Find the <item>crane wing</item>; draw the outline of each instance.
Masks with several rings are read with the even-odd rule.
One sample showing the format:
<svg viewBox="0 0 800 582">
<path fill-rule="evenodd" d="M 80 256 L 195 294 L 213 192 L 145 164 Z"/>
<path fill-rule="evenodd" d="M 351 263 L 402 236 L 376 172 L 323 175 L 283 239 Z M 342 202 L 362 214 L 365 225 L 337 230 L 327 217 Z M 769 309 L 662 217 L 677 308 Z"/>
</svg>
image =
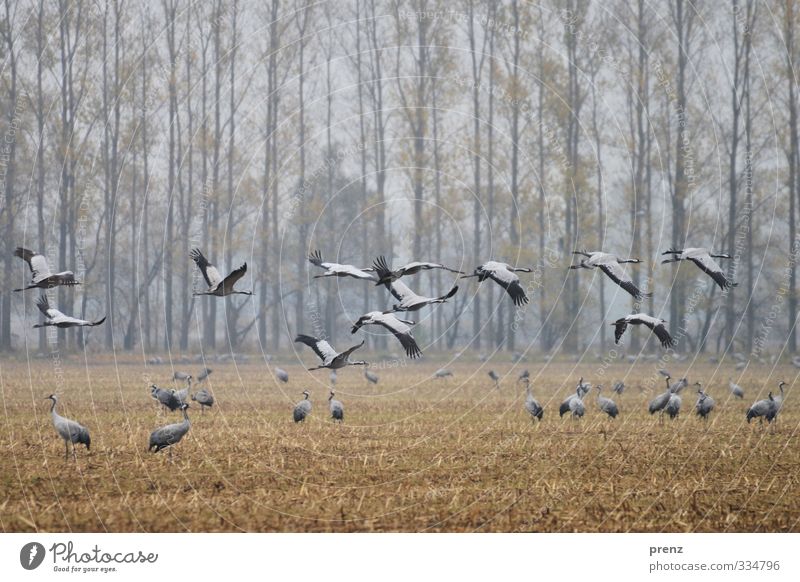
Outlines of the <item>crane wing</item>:
<svg viewBox="0 0 800 582">
<path fill-rule="evenodd" d="M 326 340 L 319 339 L 303 334 L 299 334 L 293 341 L 303 343 L 312 348 L 319 358 L 325 362 L 329 362 L 338 355 Z"/>
<path fill-rule="evenodd" d="M 704 256 L 690 258 L 691 261 L 696 264 L 699 268 L 713 279 L 721 289 L 737 286 L 737 284 L 728 280 L 725 276 L 720 266 L 709 255 L 702 255 Z"/>
<path fill-rule="evenodd" d="M 624 290 L 637 299 L 652 296 L 652 293 L 644 293 L 636 287 L 631 278 L 617 262 L 612 262 L 599 265 L 599 268 L 613 281 Z"/>
<path fill-rule="evenodd" d="M 528 298 L 520 283 L 519 277 L 515 274 L 504 267 L 503 269 L 493 270 L 488 272 L 488 276 L 494 281 L 504 288 L 512 299 L 515 306 L 520 306 L 529 302 Z"/>
<path fill-rule="evenodd" d="M 216 267 L 210 263 L 198 248 L 190 250 L 190 257 L 194 260 L 204 277 L 209 288 L 215 288 L 222 282 L 222 278 Z"/>
<path fill-rule="evenodd" d="M 308 258 L 309 262 L 318 267 L 322 267 L 322 261 L 321 252 L 318 250 L 314 250 L 309 254 Z"/>
<path fill-rule="evenodd" d="M 51 307 L 48 300 L 47 296 L 43 294 L 37 299 L 36 304 L 39 310 L 48 318 L 52 320 L 59 318 L 68 318 L 64 314 L 57 309 Z"/>
<path fill-rule="evenodd" d="M 614 323 L 615 327 L 615 344 L 619 344 L 621 338 L 627 328 L 628 323 L 624 319 L 620 319 Z"/>
<path fill-rule="evenodd" d="M 32 278 L 34 283 L 47 278 L 52 275 L 45 257 L 43 255 L 22 247 L 17 247 L 15 250 L 14 255 L 21 258 L 27 262 L 32 273 Z"/>
<path fill-rule="evenodd" d="M 663 323 L 659 324 L 652 328 L 654 333 L 660 341 L 663 347 L 672 347 L 675 343 L 673 339 L 666 328 Z"/>
<path fill-rule="evenodd" d="M 386 314 L 381 320 L 376 322 L 390 331 L 400 342 L 408 356 L 413 359 L 422 355 L 421 351 L 412 335 L 410 326 L 408 325 L 391 314 Z"/>
<path fill-rule="evenodd" d="M 247 263 L 245 263 L 238 268 L 234 270 L 223 280 L 222 284 L 225 291 L 229 291 L 233 290 L 235 283 L 239 280 L 246 274 L 247 270 Z"/>
<path fill-rule="evenodd" d="M 394 281 L 396 282 L 386 283 L 386 287 L 390 290 L 391 294 L 399 301 L 404 301 L 402 300 L 415 294 L 405 284 L 400 281 Z M 378 274 L 379 278 L 381 277 L 380 271 Z"/>
</svg>

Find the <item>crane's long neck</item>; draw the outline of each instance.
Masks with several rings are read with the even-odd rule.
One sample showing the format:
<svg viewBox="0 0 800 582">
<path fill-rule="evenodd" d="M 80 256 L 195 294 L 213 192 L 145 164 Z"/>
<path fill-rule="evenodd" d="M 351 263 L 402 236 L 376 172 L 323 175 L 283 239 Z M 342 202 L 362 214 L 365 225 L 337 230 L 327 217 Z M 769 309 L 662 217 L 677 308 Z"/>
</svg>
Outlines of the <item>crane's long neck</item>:
<svg viewBox="0 0 800 582">
<path fill-rule="evenodd" d="M 184 407 L 183 412 L 184 421 L 187 425 L 190 424 L 190 420 L 188 416 L 187 409 L 185 408 Z"/>
</svg>

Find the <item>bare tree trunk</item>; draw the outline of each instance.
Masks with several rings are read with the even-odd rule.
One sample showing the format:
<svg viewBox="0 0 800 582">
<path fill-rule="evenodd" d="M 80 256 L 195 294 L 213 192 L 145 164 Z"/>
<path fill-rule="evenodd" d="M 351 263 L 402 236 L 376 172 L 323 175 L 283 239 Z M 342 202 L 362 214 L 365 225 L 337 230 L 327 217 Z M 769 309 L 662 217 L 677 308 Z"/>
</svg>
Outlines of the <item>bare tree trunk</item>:
<svg viewBox="0 0 800 582">
<path fill-rule="evenodd" d="M 297 260 L 298 276 L 296 292 L 295 326 L 298 330 L 304 325 L 305 297 L 305 277 L 307 270 L 306 256 L 308 236 L 308 222 L 306 214 L 312 192 L 304 190 L 306 165 L 305 77 L 305 51 L 307 42 L 306 33 L 311 9 L 310 5 L 305 5 L 300 11 L 296 12 L 296 24 L 299 37 L 298 46 L 299 55 L 298 60 L 299 72 L 298 77 L 299 169 L 297 191 L 303 198 L 297 210 L 296 218 L 299 222 L 297 249 Z"/>
<path fill-rule="evenodd" d="M 9 140 L 7 132 L 4 145 L 4 152 L 7 157 L 5 180 L 5 202 L 2 214 L 5 218 L 3 226 L 5 243 L 3 247 L 4 273 L 6 282 L 12 280 L 12 263 L 14 248 L 15 228 L 14 219 L 16 211 L 14 199 L 16 164 L 16 139 Z M 17 59 L 18 55 L 14 35 L 13 24 L 15 20 L 16 8 L 12 12 L 10 0 L 5 0 L 5 22 L 2 30 L 7 52 L 6 56 L 10 79 L 8 117 L 8 128 L 14 127 L 16 122 L 15 117 L 22 108 L 18 102 L 17 85 Z M 0 349 L 11 350 L 11 295 L 8 291 L 2 294 L 2 311 L 0 315 Z"/>
<path fill-rule="evenodd" d="M 473 140 L 472 147 L 473 179 L 473 261 L 475 265 L 481 264 L 482 243 L 481 236 L 481 226 L 483 211 L 483 201 L 481 195 L 481 132 L 480 121 L 481 117 L 480 96 L 480 89 L 485 53 L 486 35 L 483 44 L 479 50 L 476 40 L 474 0 L 467 0 L 468 16 L 468 36 L 470 52 L 472 76 Z M 482 324 L 481 305 L 481 295 L 477 292 L 472 303 L 473 325 L 472 344 L 477 349 L 481 348 L 481 328 Z"/>
<path fill-rule="evenodd" d="M 44 35 L 44 28 L 45 6 L 44 0 L 39 0 L 37 15 L 37 105 L 36 112 L 38 133 L 37 154 L 37 228 L 39 252 L 46 253 L 44 210 L 45 196 L 44 192 L 45 184 L 45 150 L 44 146 L 45 126 L 45 113 L 43 82 L 43 64 L 45 48 Z M 46 349 L 46 328 L 39 328 L 38 341 L 38 350 L 43 353 Z"/>
<path fill-rule="evenodd" d="M 167 22 L 166 35 L 167 39 L 170 77 L 168 82 L 169 102 L 168 186 L 167 193 L 167 212 L 166 229 L 164 245 L 165 258 L 164 263 L 164 274 L 165 280 L 164 295 L 165 323 L 163 348 L 168 351 L 172 350 L 173 330 L 173 253 L 172 245 L 174 238 L 174 205 L 173 201 L 175 190 L 176 174 L 175 169 L 179 163 L 175 155 L 177 103 L 177 97 L 176 84 L 177 80 L 176 51 L 176 17 L 177 5 L 176 0 L 163 0 L 164 11 Z"/>
<path fill-rule="evenodd" d="M 789 255 L 788 326 L 788 351 L 793 354 L 797 352 L 797 345 L 796 322 L 797 318 L 796 269 L 796 241 L 797 233 L 795 216 L 797 207 L 796 196 L 800 196 L 800 188 L 798 188 L 798 157 L 800 153 L 798 149 L 798 117 L 796 91 L 797 80 L 795 75 L 794 58 L 794 35 L 795 27 L 794 0 L 787 0 L 785 6 L 785 28 L 784 32 L 786 49 L 786 76 L 788 87 L 789 128 L 789 150 L 788 154 L 789 170 L 787 179 L 789 202 Z"/>
</svg>

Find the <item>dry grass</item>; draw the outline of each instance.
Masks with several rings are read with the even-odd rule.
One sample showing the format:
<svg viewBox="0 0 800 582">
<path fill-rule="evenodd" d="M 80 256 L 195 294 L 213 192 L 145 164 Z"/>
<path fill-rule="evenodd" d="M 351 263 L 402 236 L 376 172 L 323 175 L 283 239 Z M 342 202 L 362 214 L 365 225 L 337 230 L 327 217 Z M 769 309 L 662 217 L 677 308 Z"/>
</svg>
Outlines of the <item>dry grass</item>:
<svg viewBox="0 0 800 582">
<path fill-rule="evenodd" d="M 627 392 L 618 398 L 622 416 L 612 423 L 597 412 L 594 393 L 587 400 L 587 416 L 579 422 L 558 419 L 557 406 L 575 384 L 574 364 L 530 365 L 536 395 L 545 405 L 544 423 L 533 424 L 522 407 L 525 392 L 506 377 L 499 391 L 492 389 L 484 369 L 469 379 L 477 364 L 456 364 L 454 380 L 424 380 L 438 366 L 428 363 L 382 372 L 379 386 L 368 386 L 359 369 L 340 371 L 336 395 L 345 403 L 346 425 L 334 426 L 327 417 L 327 371 L 315 372 L 316 383 L 297 366 L 284 366 L 292 374 L 289 385 L 275 385 L 263 365 L 215 365 L 212 387 L 219 404 L 210 414 L 192 408 L 192 430 L 174 450 L 174 461 L 145 451 L 150 430 L 180 417 L 159 413 L 142 378 L 143 366 L 129 363 L 91 365 L 65 364 L 63 385 L 54 385 L 52 364 L 45 360 L 28 363 L 6 362 L 0 367 L 4 411 L 0 442 L 0 523 L 4 531 L 796 531 L 800 517 L 800 414 L 789 397 L 777 425 L 767 430 L 744 423 L 745 408 L 782 376 L 794 378 L 793 369 L 753 369 L 742 382 L 747 391 L 745 402 L 728 400 L 727 373 L 707 385 L 718 406 L 708 426 L 690 414 L 695 399 L 691 387 L 683 393 L 683 417 L 662 426 L 645 412 L 648 400 L 659 390 L 641 390 L 652 365 L 642 364 L 626 378 Z M 89 455 L 81 446 L 74 461 L 64 462 L 62 444 L 52 428 L 44 397 L 55 389 L 62 394 L 61 412 L 91 428 L 93 447 Z M 304 426 L 291 422 L 291 409 L 305 387 L 311 388 L 315 412 Z M 712 365 L 693 366 L 691 380 L 712 378 Z M 149 369 L 162 386 L 172 371 L 165 365 Z M 606 371 L 606 378 L 622 377 L 628 366 L 615 365 Z M 577 370 L 590 377 L 595 364 Z M 493 365 L 504 373 L 511 365 Z"/>
</svg>

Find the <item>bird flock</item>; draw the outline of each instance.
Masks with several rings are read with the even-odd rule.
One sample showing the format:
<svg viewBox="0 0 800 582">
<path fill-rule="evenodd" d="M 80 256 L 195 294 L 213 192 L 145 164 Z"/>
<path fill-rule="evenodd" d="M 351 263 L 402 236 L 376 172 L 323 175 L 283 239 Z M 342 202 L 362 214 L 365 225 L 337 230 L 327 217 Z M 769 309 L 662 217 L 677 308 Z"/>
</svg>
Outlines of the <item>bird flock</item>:
<svg viewBox="0 0 800 582">
<path fill-rule="evenodd" d="M 380 326 L 394 335 L 409 358 L 419 358 L 423 354 L 413 335 L 414 321 L 398 317 L 397 313 L 416 312 L 428 306 L 447 302 L 458 292 L 459 286 L 454 284 L 446 294 L 434 297 L 423 296 L 411 290 L 401 279 L 426 271 L 437 269 L 460 275 L 459 279 L 476 278 L 479 283 L 489 279 L 504 289 L 516 307 L 525 305 L 530 301 L 517 273 L 531 273 L 533 269 L 496 261 L 484 262 L 469 275 L 439 263 L 414 261 L 396 268 L 383 256 L 378 256 L 370 267 L 359 268 L 352 265 L 323 261 L 320 250 L 313 250 L 308 257 L 309 262 L 324 271 L 313 278 L 344 277 L 373 282 L 389 291 L 395 302 L 383 310 L 375 310 L 362 315 L 352 324 L 351 333 L 355 334 L 366 325 Z M 213 395 L 206 387 L 191 393 L 193 376 L 179 371 L 174 373 L 173 380 L 187 383 L 184 388 L 167 390 L 152 384 L 149 393 L 164 411 L 180 411 L 184 420 L 156 428 L 149 436 L 148 450 L 155 452 L 168 449 L 171 458 L 172 446 L 180 442 L 192 427 L 188 414 L 189 401 L 199 404 L 202 413 L 216 403 Z M 343 351 L 336 351 L 325 338 L 298 333 L 294 341 L 310 347 L 321 362 L 308 370 L 329 369 L 331 386 L 328 401 L 331 420 L 344 423 L 344 404 L 335 398 L 336 370 L 351 366 L 364 366 L 364 378 L 373 385 L 379 382 L 378 376 L 369 370 L 367 361 L 352 359 L 352 354 L 364 346 L 365 339 Z M 569 270 L 599 269 L 617 285 L 638 301 L 653 295 L 638 288 L 621 265 L 642 263 L 639 258 L 622 258 L 600 251 L 573 251 L 580 261 Z M 252 291 L 237 290 L 235 286 L 247 274 L 247 263 L 243 264 L 224 277 L 197 247 L 189 252 L 208 287 L 203 291 L 192 291 L 195 296 L 224 297 L 234 295 L 253 295 Z M 47 290 L 60 286 L 80 285 L 72 271 L 52 272 L 42 254 L 18 246 L 13 254 L 27 262 L 31 272 L 31 283 L 17 291 L 33 289 Z M 737 285 L 729 280 L 714 259 L 730 259 L 729 255 L 698 248 L 665 250 L 663 264 L 690 261 L 706 274 L 724 291 Z M 681 393 L 689 384 L 685 377 L 672 384 L 668 371 L 660 370 L 666 381 L 665 391 L 649 401 L 648 412 L 663 421 L 665 414 L 672 420 L 679 416 L 682 404 Z M 619 343 L 629 325 L 643 325 L 651 330 L 664 348 L 676 345 L 663 319 L 644 313 L 631 313 L 611 323 L 615 329 L 615 343 Z M 65 458 L 69 453 L 69 445 L 83 444 L 89 449 L 91 441 L 88 428 L 57 413 L 58 396 L 51 393 L 51 416 L 56 431 L 65 443 Z M 106 317 L 93 321 L 70 317 L 51 305 L 47 296 L 42 294 L 35 303 L 46 319 L 32 327 L 94 327 L 104 323 Z M 746 412 L 747 423 L 756 418 L 771 424 L 777 417 L 783 404 L 785 382 L 779 382 L 779 396 L 769 392 L 768 398 L 756 401 Z M 581 377 L 574 392 L 559 405 L 559 417 L 569 414 L 576 421 L 586 414 L 585 400 L 593 387 Z M 529 371 L 525 370 L 518 379 L 525 385 L 524 408 L 531 418 L 542 422 L 545 407 L 533 396 Z M 697 416 L 707 421 L 715 407 L 715 400 L 696 382 L 698 396 L 694 409 Z M 620 415 L 620 408 L 613 399 L 603 395 L 603 385 L 597 385 L 597 409 L 613 420 Z M 311 393 L 304 389 L 302 399 L 293 407 L 292 416 L 295 423 L 303 423 L 312 412 Z M 729 388 L 733 398 L 744 399 L 744 389 L 729 379 Z M 289 381 L 289 373 L 278 367 L 273 367 L 274 377 L 284 383 Z M 435 372 L 434 379 L 452 377 L 452 371 L 441 369 Z M 493 369 L 487 374 L 499 390 L 501 378 Z M 196 378 L 199 383 L 204 382 L 213 371 L 206 367 Z M 625 389 L 624 382 L 615 382 L 612 393 L 621 395 Z"/>
</svg>

